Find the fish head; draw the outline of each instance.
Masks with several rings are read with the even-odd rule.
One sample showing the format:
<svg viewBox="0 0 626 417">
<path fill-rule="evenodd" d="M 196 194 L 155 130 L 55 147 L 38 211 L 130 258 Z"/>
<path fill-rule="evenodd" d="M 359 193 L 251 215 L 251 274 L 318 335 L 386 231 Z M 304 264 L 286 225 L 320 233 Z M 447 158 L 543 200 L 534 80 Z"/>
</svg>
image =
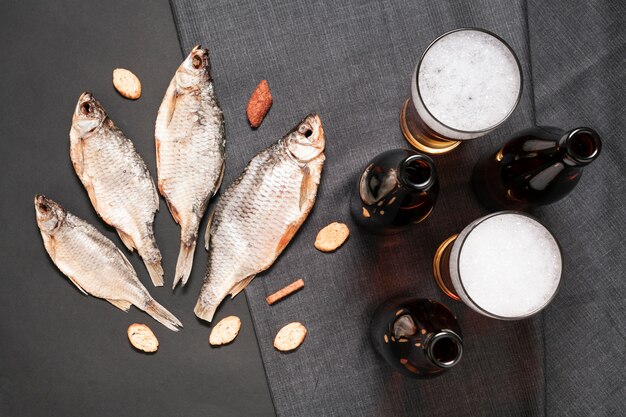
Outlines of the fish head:
<svg viewBox="0 0 626 417">
<path fill-rule="evenodd" d="M 84 92 L 79 98 L 73 115 L 72 122 L 71 134 L 79 138 L 83 137 L 92 132 L 97 128 L 102 125 L 106 118 L 106 113 L 98 100 L 89 92 Z"/>
<path fill-rule="evenodd" d="M 48 198 L 42 195 L 37 194 L 34 200 L 37 223 L 41 231 L 51 235 L 56 231 L 66 217 L 66 212 L 59 204 Z"/>
<path fill-rule="evenodd" d="M 320 117 L 316 114 L 310 114 L 304 119 L 286 136 L 285 141 L 287 149 L 291 156 L 300 162 L 305 163 L 315 158 L 324 152 L 325 144 L 325 136 Z"/>
<path fill-rule="evenodd" d="M 178 88 L 185 89 L 192 89 L 197 86 L 202 85 L 209 79 L 210 69 L 209 53 L 207 49 L 203 49 L 200 45 L 196 45 L 180 66 L 176 73 L 176 83 Z"/>
</svg>

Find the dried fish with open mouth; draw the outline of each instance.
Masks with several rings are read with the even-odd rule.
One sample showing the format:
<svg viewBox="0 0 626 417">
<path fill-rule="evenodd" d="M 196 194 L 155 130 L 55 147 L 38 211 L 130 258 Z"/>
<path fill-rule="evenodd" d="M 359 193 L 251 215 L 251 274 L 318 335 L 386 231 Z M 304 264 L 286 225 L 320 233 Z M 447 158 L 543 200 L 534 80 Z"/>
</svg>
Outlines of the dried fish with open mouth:
<svg viewBox="0 0 626 417">
<path fill-rule="evenodd" d="M 149 314 L 156 320 L 171 330 L 177 331 L 182 325 L 178 319 L 154 300 L 138 279 L 135 271 L 129 261 L 113 243 L 90 224 L 68 212 L 57 203 L 41 195 L 35 195 L 35 202 L 36 217 L 46 250 L 55 264 L 83 293 L 104 299 L 125 312 L 133 305 Z"/>
<path fill-rule="evenodd" d="M 161 264 L 161 254 L 156 244 L 153 229 L 154 218 L 159 206 L 158 196 L 154 183 L 144 162 L 131 142 L 107 115 L 101 104 L 89 93 L 83 93 L 80 97 L 73 115 L 70 137 L 71 144 L 70 151 L 71 159 L 75 170 L 87 191 L 92 204 L 102 219 L 108 224 L 116 228 L 121 239 L 129 250 L 136 249 L 143 260 L 155 286 L 163 286 L 163 270 Z"/>
<path fill-rule="evenodd" d="M 191 272 L 199 225 L 206 210 L 210 198 L 214 196 L 221 184 L 224 168 L 225 137 L 222 111 L 215 96 L 213 82 L 211 77 L 208 51 L 197 45 L 177 70 L 168 88 L 159 110 L 156 122 L 155 134 L 159 191 L 165 198 L 173 218 L 181 226 L 180 249 L 173 285 L 174 289 L 179 282 L 185 285 Z"/>
<path fill-rule="evenodd" d="M 211 321 L 219 304 L 229 294 L 233 297 L 245 288 L 256 274 L 269 268 L 289 243 L 308 215 L 314 204 L 324 162 L 325 137 L 319 115 L 309 115 L 284 137 L 254 157 L 239 178 L 230 185 L 220 198 L 207 227 L 206 240 L 209 253 L 207 273 L 194 312 L 200 319 Z"/>
</svg>

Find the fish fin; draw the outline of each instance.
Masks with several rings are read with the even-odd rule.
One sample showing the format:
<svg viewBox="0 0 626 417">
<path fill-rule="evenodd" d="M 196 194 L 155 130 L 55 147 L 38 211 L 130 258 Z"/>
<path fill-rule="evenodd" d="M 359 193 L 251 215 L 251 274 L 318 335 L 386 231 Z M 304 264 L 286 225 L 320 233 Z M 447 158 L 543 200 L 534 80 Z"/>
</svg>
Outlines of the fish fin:
<svg viewBox="0 0 626 417">
<path fill-rule="evenodd" d="M 276 248 L 275 252 L 275 256 L 278 257 L 289 243 L 293 237 L 299 229 L 299 224 L 292 223 L 288 225 L 286 230 L 280 240 Z"/>
<path fill-rule="evenodd" d="M 164 277 L 163 279 L 164 272 L 160 261 L 154 262 L 150 262 L 144 261 L 145 266 L 149 273 L 151 279 L 154 285 L 158 287 L 164 285 Z"/>
<path fill-rule="evenodd" d="M 157 177 L 160 170 L 160 151 L 161 143 L 159 138 L 155 136 L 155 140 L 156 158 L 157 173 Z M 161 181 L 158 181 L 158 187 L 160 192 L 162 193 L 161 186 Z"/>
<path fill-rule="evenodd" d="M 78 282 L 79 281 L 72 276 L 68 275 L 67 276 L 72 283 L 83 293 L 86 295 L 89 295 L 80 285 Z"/>
<path fill-rule="evenodd" d="M 175 87 L 173 92 L 169 98 L 169 102 L 167 106 L 168 113 L 167 114 L 167 125 L 168 127 L 174 116 L 177 99 L 178 94 L 176 89 Z"/>
<path fill-rule="evenodd" d="M 154 300 L 148 301 L 148 303 L 144 311 L 149 314 L 149 315 L 169 329 L 174 331 L 178 331 L 179 329 L 183 327 L 182 323 L 171 313 L 166 309 Z"/>
<path fill-rule="evenodd" d="M 171 204 L 167 198 L 166 197 L 166 202 L 169 210 L 173 218 L 177 224 L 181 224 L 181 217 L 177 209 Z M 162 189 L 161 192 L 164 195 L 166 195 L 163 191 Z"/>
<path fill-rule="evenodd" d="M 210 243 L 211 231 L 211 227 L 216 205 L 214 205 L 211 209 L 209 213 L 208 218 L 205 234 L 205 248 L 208 252 L 209 251 Z"/>
<path fill-rule="evenodd" d="M 109 302 L 118 308 L 126 312 L 127 312 L 132 304 L 131 302 L 123 300 L 119 300 L 107 299 L 105 300 Z"/>
<path fill-rule="evenodd" d="M 134 268 L 128 259 L 120 249 L 116 246 L 115 248 L 126 266 L 132 273 L 136 275 Z"/>
<path fill-rule="evenodd" d="M 134 240 L 129 235 L 122 231 L 118 229 L 116 229 L 119 236 L 122 241 L 127 248 L 132 252 L 135 248 Z"/>
<path fill-rule="evenodd" d="M 182 241 L 181 241 L 179 254 L 177 262 L 175 276 L 173 284 L 172 289 L 175 289 L 179 281 L 182 281 L 182 286 L 185 286 L 190 275 L 193 263 L 193 259 L 196 245 L 196 241 L 192 241 L 189 245 Z"/>
<path fill-rule="evenodd" d="M 50 235 L 45 232 L 40 230 L 44 245 L 50 257 L 56 265 L 56 243 L 53 236 Z"/>
<path fill-rule="evenodd" d="M 78 176 L 81 180 L 84 171 L 84 167 L 83 162 L 84 162 L 82 145 L 83 145 L 82 139 L 73 140 L 70 148 L 70 154 L 73 166 Z"/>
<path fill-rule="evenodd" d="M 77 175 L 83 184 L 88 194 L 90 200 L 93 206 L 99 214 L 101 212 L 98 207 L 96 196 L 93 187 L 93 183 L 89 175 L 85 175 L 84 168 L 83 139 L 71 139 L 70 153 L 72 164 Z"/>
<path fill-rule="evenodd" d="M 222 162 L 221 171 L 218 179 L 215 185 L 215 189 L 213 193 L 213 196 L 215 196 L 219 190 L 221 186 L 223 180 L 225 169 L 225 162 Z"/>
<path fill-rule="evenodd" d="M 99 214 L 102 212 L 98 209 L 98 203 L 91 179 L 89 176 L 85 176 L 81 177 L 81 179 L 86 190 L 93 207 L 95 208 L 97 213 L 104 219 L 107 224 L 109 224 L 108 220 L 103 217 Z"/>
<path fill-rule="evenodd" d="M 152 184 L 153 204 L 153 209 L 155 213 L 155 214 L 159 211 L 160 207 L 159 192 L 158 192 L 153 179 L 150 176 L 150 181 Z"/>
<path fill-rule="evenodd" d="M 299 208 L 301 212 L 305 210 L 302 209 L 307 206 L 307 202 L 311 195 L 315 195 L 317 185 L 309 167 L 305 166 L 303 169 L 303 177 L 300 190 Z"/>
<path fill-rule="evenodd" d="M 231 298 L 233 298 L 246 288 L 246 287 L 252 280 L 255 276 L 255 274 L 254 274 L 245 278 L 238 282 L 229 290 L 229 294 L 231 295 Z"/>
</svg>

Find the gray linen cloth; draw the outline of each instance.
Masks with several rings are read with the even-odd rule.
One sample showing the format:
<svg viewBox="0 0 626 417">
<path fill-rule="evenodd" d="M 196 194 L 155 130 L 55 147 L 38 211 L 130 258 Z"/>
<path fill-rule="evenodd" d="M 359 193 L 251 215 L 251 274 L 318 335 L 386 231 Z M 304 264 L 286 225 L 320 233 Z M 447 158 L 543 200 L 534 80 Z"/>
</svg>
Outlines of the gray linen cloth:
<svg viewBox="0 0 626 417">
<path fill-rule="evenodd" d="M 543 315 L 545 336 L 547 413 L 551 416 L 626 416 L 626 245 L 623 237 L 626 232 L 626 114 L 626 27 L 625 22 L 626 2 L 549 2 L 531 0 L 528 9 L 532 72 L 537 124 L 573 127 L 583 125 L 595 127 L 604 139 L 603 155 L 586 170 L 579 186 L 568 198 L 540 210 L 538 214 L 557 234 L 566 257 L 564 279 L 557 297 Z"/>
<path fill-rule="evenodd" d="M 251 157 L 284 134 L 309 112 L 319 112 L 327 135 L 327 160 L 316 206 L 304 226 L 275 265 L 253 281 L 246 291 L 277 415 L 284 416 L 558 416 L 617 415 L 626 409 L 624 376 L 625 362 L 624 288 L 625 250 L 620 234 L 624 231 L 624 103 L 624 33 L 618 17 L 626 12 L 622 3 L 556 2 L 553 6 L 537 0 L 451 2 L 447 1 L 271 1 L 212 2 L 196 0 L 171 0 L 182 49 L 186 54 L 197 42 L 209 47 L 216 87 L 226 117 L 228 141 L 225 186 L 237 177 Z M 559 238 L 565 253 L 565 274 L 560 293 L 542 315 L 514 323 L 489 319 L 442 295 L 431 277 L 431 259 L 440 242 L 486 212 L 477 205 L 468 180 L 475 160 L 517 131 L 536 122 L 567 128 L 585 124 L 598 129 L 605 141 L 603 156 L 587 170 L 575 192 L 566 199 L 537 213 Z M 352 223 L 347 207 L 358 175 L 369 159 L 388 148 L 407 147 L 399 127 L 399 110 L 409 91 L 409 77 L 422 51 L 437 35 L 462 25 L 490 29 L 508 41 L 519 57 L 524 71 L 524 93 L 518 108 L 504 126 L 488 136 L 462 145 L 452 153 L 435 157 L 441 183 L 440 198 L 431 217 L 404 234 L 382 238 L 365 234 Z M 457 367 L 437 379 L 423 381 L 404 378 L 387 367 L 372 349 L 367 333 L 371 314 L 378 304 L 395 294 L 428 297 L 444 302 L 458 315 L 464 334 L 464 357 Z M 268 78 L 275 102 L 261 128 L 252 132 L 245 119 L 245 104 L 258 81 Z M 317 230 L 334 220 L 348 223 L 352 235 L 345 246 L 333 254 L 322 254 L 312 247 Z M 280 354 L 271 345 L 278 328 L 291 321 L 302 321 L 310 331 L 304 344 L 293 354 Z M 305 290 L 269 308 L 264 297 L 299 277 L 306 281 Z"/>
</svg>

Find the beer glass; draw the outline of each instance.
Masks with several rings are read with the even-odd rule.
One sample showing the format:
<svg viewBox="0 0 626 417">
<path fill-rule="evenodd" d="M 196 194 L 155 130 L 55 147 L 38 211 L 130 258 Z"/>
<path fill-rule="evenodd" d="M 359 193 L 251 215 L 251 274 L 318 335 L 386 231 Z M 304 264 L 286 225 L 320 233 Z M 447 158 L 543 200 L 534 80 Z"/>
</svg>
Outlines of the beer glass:
<svg viewBox="0 0 626 417">
<path fill-rule="evenodd" d="M 516 320 L 525 318 L 538 312 L 548 305 L 557 292 L 562 272 L 562 255 L 560 247 L 554 235 L 535 218 L 525 213 L 513 211 L 501 211 L 480 218 L 469 224 L 460 234 L 452 236 L 444 241 L 436 252 L 433 263 L 433 270 L 436 282 L 445 294 L 464 303 L 477 312 L 490 317 L 503 320 Z"/>
<path fill-rule="evenodd" d="M 445 153 L 457 147 L 462 141 L 483 136 L 501 125 L 512 113 L 520 100 L 522 89 L 522 74 L 520 64 L 514 52 L 506 42 L 496 35 L 483 29 L 471 28 L 461 28 L 446 33 L 434 40 L 425 51 L 412 74 L 410 97 L 405 102 L 401 112 L 401 129 L 408 142 L 421 151 L 433 154 Z"/>
</svg>

